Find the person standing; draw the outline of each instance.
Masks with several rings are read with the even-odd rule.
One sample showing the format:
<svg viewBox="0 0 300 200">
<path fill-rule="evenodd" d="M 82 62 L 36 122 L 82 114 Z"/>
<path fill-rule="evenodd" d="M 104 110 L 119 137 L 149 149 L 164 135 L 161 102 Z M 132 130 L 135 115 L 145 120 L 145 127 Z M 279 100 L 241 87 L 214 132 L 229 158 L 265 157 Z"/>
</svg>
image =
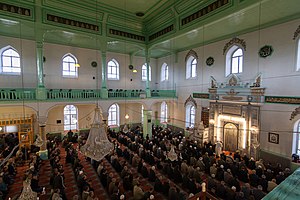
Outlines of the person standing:
<svg viewBox="0 0 300 200">
<path fill-rule="evenodd" d="M 217 141 L 215 149 L 216 155 L 218 157 L 220 157 L 220 155 L 222 152 L 223 145 L 221 141 Z"/>
</svg>

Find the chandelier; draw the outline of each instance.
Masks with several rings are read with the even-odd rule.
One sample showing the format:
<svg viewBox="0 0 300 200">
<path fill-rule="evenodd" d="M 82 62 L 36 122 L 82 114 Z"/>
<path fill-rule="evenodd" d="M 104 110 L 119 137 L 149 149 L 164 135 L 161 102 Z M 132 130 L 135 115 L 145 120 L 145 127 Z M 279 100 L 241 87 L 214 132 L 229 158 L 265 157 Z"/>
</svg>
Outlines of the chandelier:
<svg viewBox="0 0 300 200">
<path fill-rule="evenodd" d="M 167 155 L 167 156 L 170 161 L 174 161 L 178 159 L 178 157 L 175 151 L 174 146 L 173 144 L 171 147 L 170 153 L 169 151 Z"/>
<path fill-rule="evenodd" d="M 94 160 L 99 161 L 105 157 L 103 156 L 105 156 L 112 151 L 114 147 L 112 143 L 109 141 L 107 137 L 106 124 L 101 121 L 103 120 L 100 120 L 100 110 L 98 106 L 95 109 L 95 111 L 94 120 L 90 130 L 88 138 L 85 144 L 80 149 L 83 154 L 88 157 Z M 102 117 L 104 117 L 103 114 Z"/>
</svg>

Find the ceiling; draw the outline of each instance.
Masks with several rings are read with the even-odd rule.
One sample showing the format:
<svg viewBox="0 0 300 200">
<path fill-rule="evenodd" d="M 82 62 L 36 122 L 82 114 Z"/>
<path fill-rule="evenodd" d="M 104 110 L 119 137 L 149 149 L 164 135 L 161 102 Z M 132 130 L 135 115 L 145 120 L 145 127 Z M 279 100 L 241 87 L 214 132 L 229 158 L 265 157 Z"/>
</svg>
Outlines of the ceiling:
<svg viewBox="0 0 300 200">
<path fill-rule="evenodd" d="M 151 58 L 158 58 L 181 51 L 187 50 L 221 40 L 228 39 L 253 31 L 292 20 L 300 18 L 299 0 L 83 0 L 79 1 L 71 0 L 20 0 L 13 5 L 31 9 L 32 16 L 20 16 L 3 9 L 0 4 L 0 34 L 10 36 L 36 40 L 42 36 L 43 41 L 47 42 L 122 53 L 140 56 L 146 56 L 146 49 Z M 65 19 L 97 25 L 99 30 L 93 31 L 75 26 L 66 25 L 59 22 L 59 20 L 49 21 L 47 17 L 49 13 Z M 11 4 L 11 0 L 1 0 L 7 4 Z M 111 34 L 111 30 L 117 30 L 117 34 Z M 201 17 L 192 18 L 201 12 Z M 137 16 L 136 13 L 144 13 L 144 16 Z M 215 9 L 215 8 L 219 4 L 223 5 Z M 136 35 L 140 39 L 135 39 Z"/>
</svg>

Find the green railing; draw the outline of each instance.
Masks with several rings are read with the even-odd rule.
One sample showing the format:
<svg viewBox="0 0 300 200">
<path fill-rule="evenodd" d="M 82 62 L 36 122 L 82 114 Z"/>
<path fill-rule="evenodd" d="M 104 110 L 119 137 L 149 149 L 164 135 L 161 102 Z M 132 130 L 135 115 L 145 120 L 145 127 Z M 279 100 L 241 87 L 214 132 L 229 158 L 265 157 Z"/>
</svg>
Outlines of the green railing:
<svg viewBox="0 0 300 200">
<path fill-rule="evenodd" d="M 84 90 L 78 89 L 48 89 L 47 92 L 47 100 L 69 100 L 76 99 L 74 100 L 93 99 L 97 99 L 101 98 L 101 91 L 99 90 L 88 90 L 82 89 Z"/>
<path fill-rule="evenodd" d="M 112 90 L 114 89 L 109 89 L 108 92 L 108 98 L 140 98 L 144 96 L 144 98 L 146 94 L 144 90 L 128 90 L 118 89 Z"/>
<path fill-rule="evenodd" d="M 174 90 L 152 90 L 151 93 L 151 97 L 172 97 L 170 98 L 176 97 L 176 91 Z"/>
<path fill-rule="evenodd" d="M 46 95 L 44 100 L 49 101 L 55 101 L 86 100 L 101 99 L 105 99 L 105 97 L 101 97 L 101 90 L 81 89 L 45 89 Z M 29 101 L 33 101 L 37 100 L 36 89 L 16 89 L 7 88 L 3 89 L 0 89 L 0 101 L 23 101 L 21 100 Z M 116 89 L 108 89 L 108 99 L 121 99 L 125 98 L 134 99 L 146 98 L 146 94 L 145 90 L 134 90 L 128 89 L 130 90 Z M 151 90 L 151 98 L 172 98 L 176 97 L 176 90 Z"/>
<path fill-rule="evenodd" d="M 36 98 L 36 96 L 35 89 L 13 89 L 7 88 L 5 89 L 1 89 L 0 92 L 0 100 L 3 101 L 12 101 L 29 100 L 35 100 Z"/>
</svg>

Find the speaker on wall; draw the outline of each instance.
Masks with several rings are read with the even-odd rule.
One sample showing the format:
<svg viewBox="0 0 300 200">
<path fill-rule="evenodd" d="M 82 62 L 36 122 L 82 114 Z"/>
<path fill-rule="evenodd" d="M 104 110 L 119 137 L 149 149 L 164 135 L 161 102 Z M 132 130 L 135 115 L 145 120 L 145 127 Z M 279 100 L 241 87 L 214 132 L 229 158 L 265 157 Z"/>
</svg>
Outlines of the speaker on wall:
<svg viewBox="0 0 300 200">
<path fill-rule="evenodd" d="M 97 67 L 97 62 L 96 61 L 92 61 L 91 64 L 92 67 Z"/>
</svg>

